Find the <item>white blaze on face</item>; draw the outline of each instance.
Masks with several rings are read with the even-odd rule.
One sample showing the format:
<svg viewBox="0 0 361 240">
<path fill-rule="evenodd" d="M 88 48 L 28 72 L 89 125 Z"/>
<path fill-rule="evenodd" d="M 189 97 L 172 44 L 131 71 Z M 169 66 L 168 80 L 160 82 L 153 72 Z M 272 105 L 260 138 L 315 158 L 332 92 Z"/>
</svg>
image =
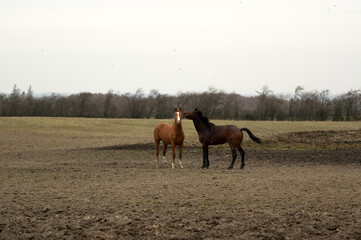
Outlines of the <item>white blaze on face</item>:
<svg viewBox="0 0 361 240">
<path fill-rule="evenodd" d="M 178 112 L 176 112 L 176 120 L 177 124 L 180 124 L 181 119 L 180 118 L 180 113 Z"/>
</svg>

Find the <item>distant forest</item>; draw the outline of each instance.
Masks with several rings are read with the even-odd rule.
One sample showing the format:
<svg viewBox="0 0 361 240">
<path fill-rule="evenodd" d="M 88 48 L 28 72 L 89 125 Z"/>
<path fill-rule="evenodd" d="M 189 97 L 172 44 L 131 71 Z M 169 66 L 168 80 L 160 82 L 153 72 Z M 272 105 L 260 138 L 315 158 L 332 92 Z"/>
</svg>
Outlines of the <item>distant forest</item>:
<svg viewBox="0 0 361 240">
<path fill-rule="evenodd" d="M 331 97 L 329 90 L 306 90 L 301 87 L 297 87 L 293 94 L 287 95 L 276 94 L 265 85 L 255 96 L 242 96 L 234 92 L 230 93 L 213 88 L 203 92 L 181 92 L 175 95 L 163 94 L 156 90 L 146 93 L 140 88 L 134 93 L 126 93 L 122 94 L 109 90 L 106 94 L 83 92 L 67 96 L 54 93 L 48 96 L 35 97 L 31 86 L 25 93 L 15 85 L 11 94 L 0 94 L 0 116 L 36 116 L 69 117 L 116 118 L 155 118 L 164 119 L 173 117 L 175 107 L 181 107 L 185 110 L 191 110 L 197 107 L 207 116 L 212 119 L 255 120 L 326 121 L 352 121 L 361 120 L 361 90 L 351 90 L 344 94 Z"/>
</svg>

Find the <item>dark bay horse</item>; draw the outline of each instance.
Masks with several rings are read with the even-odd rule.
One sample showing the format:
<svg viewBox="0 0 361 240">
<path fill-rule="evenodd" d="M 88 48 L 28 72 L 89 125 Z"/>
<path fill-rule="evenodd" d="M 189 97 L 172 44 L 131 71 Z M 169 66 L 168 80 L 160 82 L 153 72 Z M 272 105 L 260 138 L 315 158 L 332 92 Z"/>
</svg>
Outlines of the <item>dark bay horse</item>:
<svg viewBox="0 0 361 240">
<path fill-rule="evenodd" d="M 198 133 L 199 139 L 202 145 L 203 149 L 203 163 L 202 168 L 204 169 L 209 167 L 208 150 L 209 145 L 216 145 L 223 144 L 228 142 L 232 152 L 232 159 L 231 163 L 227 169 L 233 169 L 234 164 L 237 156 L 237 148 L 240 153 L 242 158 L 241 163 L 241 169 L 243 169 L 245 165 L 244 157 L 245 153 L 241 146 L 243 135 L 242 131 L 246 131 L 251 139 L 256 142 L 260 144 L 261 140 L 253 135 L 249 129 L 245 128 L 240 129 L 233 125 L 227 125 L 217 126 L 214 124 L 209 122 L 208 118 L 204 116 L 200 110 L 196 108 L 194 111 L 185 112 L 184 115 L 185 118 L 193 120 L 194 125 Z"/>
<path fill-rule="evenodd" d="M 176 158 L 175 146 L 179 144 L 179 163 L 181 168 L 183 168 L 182 159 L 182 151 L 184 143 L 184 137 L 185 139 L 184 133 L 182 129 L 182 115 L 181 108 L 175 108 L 175 118 L 173 124 L 174 125 L 170 125 L 165 123 L 161 123 L 156 126 L 154 130 L 154 137 L 156 152 L 156 156 L 157 168 L 159 165 L 159 149 L 160 141 L 164 142 L 163 143 L 163 150 L 162 148 L 163 156 L 163 160 L 166 165 L 166 150 L 168 145 L 171 144 L 172 148 L 172 168 L 175 169 L 175 156 Z"/>
</svg>

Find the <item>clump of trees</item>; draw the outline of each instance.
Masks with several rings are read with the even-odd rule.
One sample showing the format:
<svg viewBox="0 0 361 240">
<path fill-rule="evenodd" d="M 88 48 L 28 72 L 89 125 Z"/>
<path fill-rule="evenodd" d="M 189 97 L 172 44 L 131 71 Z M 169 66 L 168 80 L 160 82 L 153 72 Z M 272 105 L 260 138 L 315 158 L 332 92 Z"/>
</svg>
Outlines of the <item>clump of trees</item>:
<svg viewBox="0 0 361 240">
<path fill-rule="evenodd" d="M 134 93 L 116 93 L 110 89 L 106 94 L 84 92 L 67 96 L 54 93 L 48 96 L 35 97 L 31 86 L 26 92 L 20 90 L 15 84 L 11 94 L 0 94 L 0 116 L 40 116 L 73 117 L 118 118 L 173 118 L 173 107 L 181 107 L 185 109 L 193 109 L 197 107 L 201 109 L 205 115 L 212 119 L 257 120 L 297 120 L 320 121 L 330 120 L 337 121 L 346 121 L 361 120 L 361 90 L 351 90 L 344 94 L 331 97 L 329 90 L 318 91 L 314 90 L 309 91 L 297 86 L 293 95 L 277 95 L 265 85 L 255 96 L 242 96 L 234 92 L 230 93 L 210 87 L 206 92 L 180 92 L 175 95 L 163 94 L 156 90 L 152 90 L 147 94 L 140 88 Z"/>
</svg>

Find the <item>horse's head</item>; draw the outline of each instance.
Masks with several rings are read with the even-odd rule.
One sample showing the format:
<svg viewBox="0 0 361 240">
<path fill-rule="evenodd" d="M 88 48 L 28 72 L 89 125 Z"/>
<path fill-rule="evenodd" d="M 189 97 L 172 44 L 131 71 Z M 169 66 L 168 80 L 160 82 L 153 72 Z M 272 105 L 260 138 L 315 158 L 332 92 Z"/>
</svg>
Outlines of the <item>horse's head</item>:
<svg viewBox="0 0 361 240">
<path fill-rule="evenodd" d="M 175 121 L 179 126 L 181 123 L 182 119 L 182 115 L 181 108 L 175 108 Z"/>
<path fill-rule="evenodd" d="M 197 115 L 200 110 L 197 108 L 196 108 L 192 111 L 184 112 L 183 115 L 185 118 L 193 120 Z"/>
</svg>

